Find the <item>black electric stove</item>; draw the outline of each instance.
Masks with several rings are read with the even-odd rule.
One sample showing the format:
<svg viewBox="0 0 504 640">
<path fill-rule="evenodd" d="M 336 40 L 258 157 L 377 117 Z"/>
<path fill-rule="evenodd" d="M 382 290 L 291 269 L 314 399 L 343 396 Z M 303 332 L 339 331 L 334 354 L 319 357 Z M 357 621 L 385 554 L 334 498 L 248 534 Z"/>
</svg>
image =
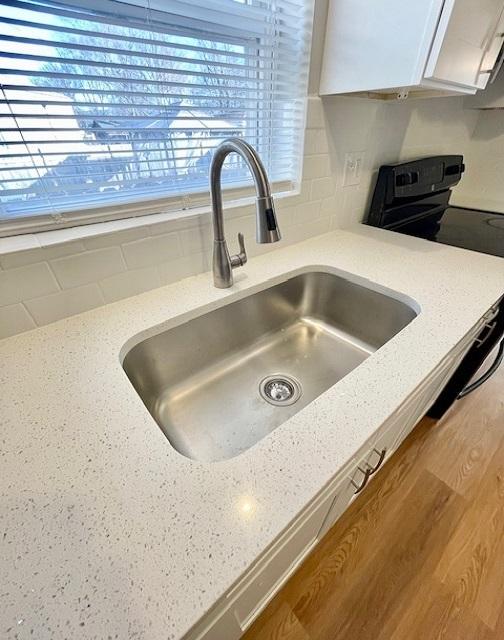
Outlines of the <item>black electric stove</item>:
<svg viewBox="0 0 504 640">
<path fill-rule="evenodd" d="M 367 222 L 371 225 L 437 242 L 493 255 L 504 257 L 504 214 L 453 206 L 449 204 L 452 189 L 460 180 L 465 169 L 462 156 L 438 156 L 396 165 L 385 165 L 380 168 L 378 179 Z"/>
<path fill-rule="evenodd" d="M 441 243 L 479 252 L 504 257 L 504 214 L 483 211 L 459 207 L 449 206 L 443 211 L 441 216 L 428 217 L 419 221 L 407 223 L 403 227 L 399 227 L 395 230 L 405 234 L 414 236 Z"/>
<path fill-rule="evenodd" d="M 465 169 L 462 155 L 445 155 L 419 159 L 411 162 L 394 165 L 385 165 L 380 168 L 370 210 L 366 222 L 370 225 L 444 244 L 455 246 L 504 258 L 504 214 L 459 207 L 450 205 L 451 190 L 461 179 Z M 502 300 L 494 318 L 487 325 L 429 412 L 430 417 L 440 418 L 454 401 L 466 395 L 480 386 L 496 371 L 504 358 L 504 304 Z M 473 383 L 473 378 L 488 356 L 498 344 L 497 355 L 489 369 Z"/>
</svg>

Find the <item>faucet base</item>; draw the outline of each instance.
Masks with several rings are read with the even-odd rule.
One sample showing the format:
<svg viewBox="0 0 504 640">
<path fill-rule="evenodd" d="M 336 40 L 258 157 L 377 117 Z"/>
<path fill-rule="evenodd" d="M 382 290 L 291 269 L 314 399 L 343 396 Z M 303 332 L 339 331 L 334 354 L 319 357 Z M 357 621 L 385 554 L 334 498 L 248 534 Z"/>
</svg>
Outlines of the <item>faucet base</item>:
<svg viewBox="0 0 504 640">
<path fill-rule="evenodd" d="M 233 284 L 233 278 L 231 260 L 227 246 L 226 240 L 214 240 L 213 251 L 213 265 L 214 285 L 218 288 L 230 288 Z"/>
</svg>

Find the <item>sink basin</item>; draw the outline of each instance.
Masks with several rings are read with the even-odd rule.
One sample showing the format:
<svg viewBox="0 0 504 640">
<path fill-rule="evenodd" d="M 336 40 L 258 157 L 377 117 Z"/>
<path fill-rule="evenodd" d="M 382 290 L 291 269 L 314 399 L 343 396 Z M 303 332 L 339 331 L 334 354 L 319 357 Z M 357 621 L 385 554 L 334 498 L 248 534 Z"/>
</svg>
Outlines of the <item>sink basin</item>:
<svg viewBox="0 0 504 640">
<path fill-rule="evenodd" d="M 414 319 L 417 313 L 411 306 L 393 297 L 327 272 L 316 271 L 301 274 L 148 338 L 137 344 L 126 354 L 123 363 L 124 370 L 147 408 L 174 448 L 187 457 L 204 462 L 214 462 L 234 457 L 253 445 L 349 373 Z"/>
</svg>

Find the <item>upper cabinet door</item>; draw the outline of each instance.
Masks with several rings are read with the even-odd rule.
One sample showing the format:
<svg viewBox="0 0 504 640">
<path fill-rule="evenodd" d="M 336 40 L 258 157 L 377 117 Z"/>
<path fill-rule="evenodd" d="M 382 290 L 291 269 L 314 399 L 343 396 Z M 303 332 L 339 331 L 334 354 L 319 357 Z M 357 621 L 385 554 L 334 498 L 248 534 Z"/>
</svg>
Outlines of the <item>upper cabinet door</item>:
<svg viewBox="0 0 504 640">
<path fill-rule="evenodd" d="M 472 88 L 481 88 L 485 86 L 502 44 L 501 20 L 504 9 L 504 0 L 446 0 L 442 12 L 424 75 L 425 79 Z"/>
</svg>

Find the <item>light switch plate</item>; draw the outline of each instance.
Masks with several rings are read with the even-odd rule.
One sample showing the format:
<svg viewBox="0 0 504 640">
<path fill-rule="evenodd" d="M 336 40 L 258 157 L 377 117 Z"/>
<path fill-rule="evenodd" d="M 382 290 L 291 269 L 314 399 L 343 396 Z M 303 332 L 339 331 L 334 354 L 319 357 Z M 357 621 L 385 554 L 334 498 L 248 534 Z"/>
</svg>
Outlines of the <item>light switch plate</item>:
<svg viewBox="0 0 504 640">
<path fill-rule="evenodd" d="M 360 184 L 365 153 L 363 152 L 353 152 L 345 154 L 344 177 L 343 182 L 343 186 L 354 186 Z"/>
</svg>

